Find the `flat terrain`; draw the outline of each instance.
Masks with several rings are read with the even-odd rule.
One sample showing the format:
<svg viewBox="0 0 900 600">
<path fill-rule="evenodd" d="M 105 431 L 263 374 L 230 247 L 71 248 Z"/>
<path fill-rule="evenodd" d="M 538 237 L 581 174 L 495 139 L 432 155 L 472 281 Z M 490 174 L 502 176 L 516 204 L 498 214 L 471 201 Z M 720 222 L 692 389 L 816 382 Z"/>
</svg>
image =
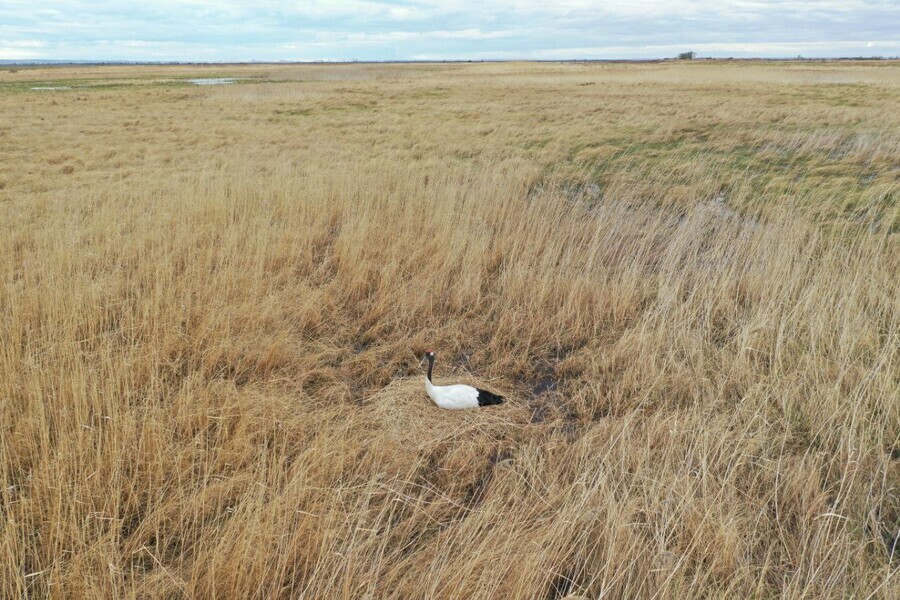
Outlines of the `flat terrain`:
<svg viewBox="0 0 900 600">
<path fill-rule="evenodd" d="M 900 585 L 900 63 L 677 62 L 654 64 L 458 64 L 0 68 L 0 597 L 538 598 L 589 597 L 898 597 Z M 442 412 L 425 396 L 418 362 L 426 348 L 437 351 L 436 382 L 474 382 L 508 397 L 500 408 Z M 196 86 L 190 78 L 236 77 L 231 85 Z"/>
</svg>

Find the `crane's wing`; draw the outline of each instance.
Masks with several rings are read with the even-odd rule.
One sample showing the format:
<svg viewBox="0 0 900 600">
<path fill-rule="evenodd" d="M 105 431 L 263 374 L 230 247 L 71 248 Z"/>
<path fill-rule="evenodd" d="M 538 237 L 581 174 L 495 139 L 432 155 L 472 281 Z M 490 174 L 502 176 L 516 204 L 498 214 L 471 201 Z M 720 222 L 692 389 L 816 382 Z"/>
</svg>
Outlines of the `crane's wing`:
<svg viewBox="0 0 900 600">
<path fill-rule="evenodd" d="M 477 389 L 477 400 L 479 406 L 485 406 L 502 404 L 504 401 L 504 397 L 485 390 Z"/>
</svg>

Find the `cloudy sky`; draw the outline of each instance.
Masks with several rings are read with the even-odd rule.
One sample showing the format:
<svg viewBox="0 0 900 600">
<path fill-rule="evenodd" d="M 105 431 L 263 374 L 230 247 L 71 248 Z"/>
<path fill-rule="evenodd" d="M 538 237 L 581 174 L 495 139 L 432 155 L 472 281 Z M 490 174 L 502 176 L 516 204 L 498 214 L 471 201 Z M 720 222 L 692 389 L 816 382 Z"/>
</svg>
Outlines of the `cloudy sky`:
<svg viewBox="0 0 900 600">
<path fill-rule="evenodd" d="M 769 57 L 900 56 L 900 0 L 315 0 L 0 0 L 0 59 L 242 61 L 261 60 L 591 59 L 668 57 L 692 49 L 702 56 Z"/>
</svg>

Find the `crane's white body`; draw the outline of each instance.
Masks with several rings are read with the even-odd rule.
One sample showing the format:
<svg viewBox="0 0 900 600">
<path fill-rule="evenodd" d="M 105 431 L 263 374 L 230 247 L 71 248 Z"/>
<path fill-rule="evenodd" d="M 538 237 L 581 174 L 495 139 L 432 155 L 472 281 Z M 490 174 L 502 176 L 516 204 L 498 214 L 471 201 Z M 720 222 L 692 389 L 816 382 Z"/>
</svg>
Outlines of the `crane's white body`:
<svg viewBox="0 0 900 600">
<path fill-rule="evenodd" d="M 472 386 L 461 384 L 442 386 L 434 386 L 427 376 L 425 378 L 425 385 L 426 391 L 430 398 L 440 407 L 445 409 L 454 410 L 473 408 L 479 407 L 479 400 L 478 402 L 479 391 Z"/>
</svg>

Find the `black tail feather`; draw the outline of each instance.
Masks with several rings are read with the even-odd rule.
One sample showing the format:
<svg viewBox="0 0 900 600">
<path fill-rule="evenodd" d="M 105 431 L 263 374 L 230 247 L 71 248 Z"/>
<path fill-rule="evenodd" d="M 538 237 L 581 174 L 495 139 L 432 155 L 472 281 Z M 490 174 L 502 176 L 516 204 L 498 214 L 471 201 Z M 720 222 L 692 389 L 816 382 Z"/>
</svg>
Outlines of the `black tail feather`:
<svg viewBox="0 0 900 600">
<path fill-rule="evenodd" d="M 478 394 L 477 398 L 479 406 L 499 405 L 503 403 L 504 399 L 503 397 L 488 391 L 477 388 Z"/>
</svg>

